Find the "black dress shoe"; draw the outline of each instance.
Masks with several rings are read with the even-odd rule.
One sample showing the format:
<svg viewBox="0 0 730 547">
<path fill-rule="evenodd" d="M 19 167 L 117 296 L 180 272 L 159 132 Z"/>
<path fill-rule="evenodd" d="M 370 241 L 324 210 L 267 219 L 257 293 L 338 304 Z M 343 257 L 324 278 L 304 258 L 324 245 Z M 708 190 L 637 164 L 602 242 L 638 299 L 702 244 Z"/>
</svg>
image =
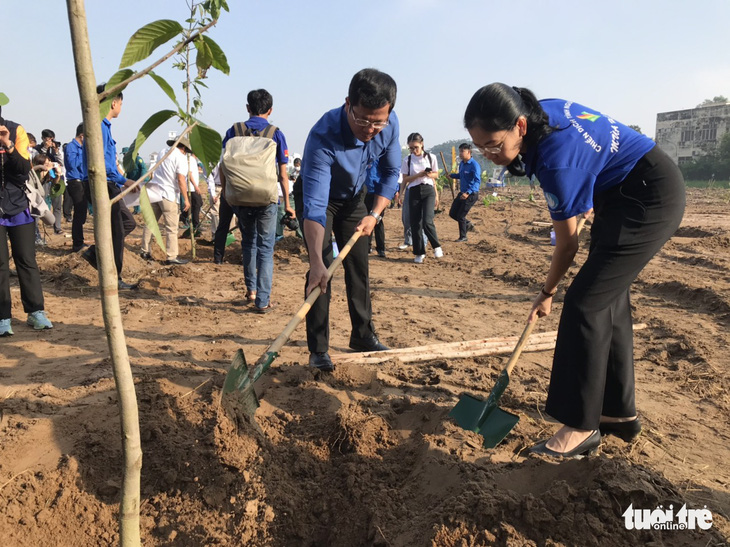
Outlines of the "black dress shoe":
<svg viewBox="0 0 730 547">
<path fill-rule="evenodd" d="M 189 263 L 189 260 L 185 259 L 175 258 L 172 259 L 169 259 L 165 261 L 166 266 L 167 265 L 180 265 Z"/>
<path fill-rule="evenodd" d="M 467 242 L 468 240 L 469 239 L 465 236 L 463 237 L 461 237 L 454 241 L 457 242 Z"/>
<path fill-rule="evenodd" d="M 94 245 L 93 245 L 80 254 L 81 258 L 83 259 L 90 265 L 95 269 L 97 269 L 97 264 Z"/>
<path fill-rule="evenodd" d="M 377 251 L 377 253 L 378 257 L 383 258 L 387 258 L 386 252 L 382 250 L 381 251 Z"/>
<path fill-rule="evenodd" d="M 620 438 L 626 442 L 630 442 L 637 438 L 642 430 L 641 423 L 638 417 L 635 419 L 630 421 L 620 422 L 608 422 L 600 423 L 599 428 L 601 435 L 614 435 Z"/>
<path fill-rule="evenodd" d="M 149 252 L 141 251 L 140 253 L 140 257 L 143 259 L 147 260 L 151 260 L 151 253 Z"/>
<path fill-rule="evenodd" d="M 138 288 L 138 284 L 131 284 L 127 283 L 120 279 L 118 281 L 118 290 L 137 290 Z"/>
<path fill-rule="evenodd" d="M 219 265 L 223 264 L 223 260 L 221 259 L 215 258 L 214 260 L 214 264 Z"/>
<path fill-rule="evenodd" d="M 390 349 L 379 341 L 377 337 L 373 336 L 373 337 L 365 339 L 357 339 L 351 338 L 350 340 L 349 347 L 354 350 L 360 352 L 386 351 L 386 350 Z"/>
<path fill-rule="evenodd" d="M 557 452 L 546 447 L 547 440 L 540 442 L 528 450 L 532 454 L 540 454 L 562 459 L 578 458 L 587 454 L 591 455 L 597 450 L 601 443 L 601 434 L 599 430 L 594 430 L 592 434 L 575 448 L 567 452 Z"/>
<path fill-rule="evenodd" d="M 334 366 L 328 353 L 326 352 L 316 352 L 310 354 L 309 361 L 309 365 L 323 372 L 330 372 L 334 371 Z"/>
</svg>

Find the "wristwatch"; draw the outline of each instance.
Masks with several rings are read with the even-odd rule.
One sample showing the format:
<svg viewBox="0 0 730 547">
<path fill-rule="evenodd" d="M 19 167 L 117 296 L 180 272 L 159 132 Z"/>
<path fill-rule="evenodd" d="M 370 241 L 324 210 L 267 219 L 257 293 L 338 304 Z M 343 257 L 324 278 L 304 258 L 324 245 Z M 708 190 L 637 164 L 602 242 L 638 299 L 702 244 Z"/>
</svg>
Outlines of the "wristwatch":
<svg viewBox="0 0 730 547">
<path fill-rule="evenodd" d="M 369 214 L 369 216 L 371 216 L 375 218 L 376 220 L 376 224 L 382 221 L 382 215 L 380 215 L 373 211 L 372 210 Z"/>
</svg>

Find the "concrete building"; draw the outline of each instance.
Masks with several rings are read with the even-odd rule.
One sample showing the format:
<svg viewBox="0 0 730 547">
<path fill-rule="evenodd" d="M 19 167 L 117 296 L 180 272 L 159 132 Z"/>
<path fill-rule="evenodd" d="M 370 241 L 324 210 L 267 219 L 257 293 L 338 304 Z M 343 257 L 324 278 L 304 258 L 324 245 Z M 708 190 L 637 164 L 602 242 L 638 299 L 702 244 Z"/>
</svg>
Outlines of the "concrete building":
<svg viewBox="0 0 730 547">
<path fill-rule="evenodd" d="M 724 134 L 730 130 L 730 102 L 728 103 L 716 103 L 691 109 L 667 112 L 657 114 L 656 133 L 656 143 L 679 165 L 689 162 L 694 158 L 704 155 L 717 149 Z"/>
</svg>

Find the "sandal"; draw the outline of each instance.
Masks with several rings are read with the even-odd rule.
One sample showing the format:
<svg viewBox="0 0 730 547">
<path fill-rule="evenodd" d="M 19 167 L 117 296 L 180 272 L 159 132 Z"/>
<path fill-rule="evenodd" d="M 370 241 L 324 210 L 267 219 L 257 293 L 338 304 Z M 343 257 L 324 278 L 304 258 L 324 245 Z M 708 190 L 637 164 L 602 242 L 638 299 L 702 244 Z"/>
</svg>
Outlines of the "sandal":
<svg viewBox="0 0 730 547">
<path fill-rule="evenodd" d="M 256 291 L 253 291 L 247 290 L 245 297 L 247 301 L 251 302 L 255 301 L 256 295 Z"/>
<path fill-rule="evenodd" d="M 255 306 L 254 309 L 257 313 L 264 314 L 265 314 L 277 307 L 276 303 L 270 301 L 268 305 L 264 307 L 260 308 Z"/>
</svg>

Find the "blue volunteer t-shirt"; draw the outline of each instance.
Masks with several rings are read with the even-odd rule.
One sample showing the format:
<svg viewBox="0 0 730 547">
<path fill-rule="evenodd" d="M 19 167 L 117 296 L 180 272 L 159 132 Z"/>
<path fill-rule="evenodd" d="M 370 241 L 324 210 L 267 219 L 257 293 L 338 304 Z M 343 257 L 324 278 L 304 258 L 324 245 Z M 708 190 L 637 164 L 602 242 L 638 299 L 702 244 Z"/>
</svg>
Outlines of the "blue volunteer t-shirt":
<svg viewBox="0 0 730 547">
<path fill-rule="evenodd" d="M 654 141 L 605 115 L 582 105 L 560 99 L 546 99 L 539 102 L 548 115 L 550 125 L 557 128 L 523 156 L 527 176 L 536 176 L 544 193 L 552 220 L 565 220 L 593 208 L 593 197 L 623 181 L 639 160 L 656 145 Z"/>
</svg>

